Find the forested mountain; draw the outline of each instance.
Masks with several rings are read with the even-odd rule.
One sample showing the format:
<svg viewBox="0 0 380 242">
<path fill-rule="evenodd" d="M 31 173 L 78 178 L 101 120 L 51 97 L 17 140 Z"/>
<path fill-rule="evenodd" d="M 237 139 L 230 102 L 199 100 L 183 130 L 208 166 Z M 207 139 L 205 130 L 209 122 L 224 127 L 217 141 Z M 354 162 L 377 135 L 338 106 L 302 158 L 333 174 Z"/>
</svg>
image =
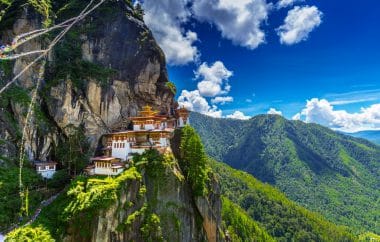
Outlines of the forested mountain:
<svg viewBox="0 0 380 242">
<path fill-rule="evenodd" d="M 355 137 L 362 138 L 369 140 L 375 143 L 380 145 L 380 131 L 359 131 L 361 132 L 352 133 L 348 134 Z"/>
<path fill-rule="evenodd" d="M 380 147 L 368 141 L 341 134 L 316 124 L 307 124 L 300 121 L 289 121 L 277 115 L 260 115 L 246 121 L 227 119 L 216 119 L 192 112 L 190 121 L 202 138 L 207 152 L 211 156 L 228 164 L 235 168 L 246 171 L 262 181 L 270 183 L 280 189 L 291 199 L 311 210 L 322 214 L 331 221 L 337 224 L 350 226 L 357 231 L 363 231 L 367 230 L 380 233 L 378 223 L 380 216 L 380 206 L 379 202 L 380 192 Z"/>
<path fill-rule="evenodd" d="M 252 232 L 256 236 L 254 241 L 270 241 L 271 238 L 260 240 L 262 238 L 257 231 L 261 230 L 264 237 L 266 232 L 277 241 L 355 241 L 353 235 L 348 232 L 347 228 L 337 226 L 328 221 L 320 215 L 313 213 L 291 201 L 282 193 L 270 185 L 262 183 L 246 172 L 236 170 L 223 163 L 210 160 L 211 167 L 218 177 L 221 185 L 222 194 L 224 194 L 222 216 L 225 222 L 233 221 L 234 228 L 240 233 L 240 238 L 250 239 L 243 233 L 254 226 L 251 225 L 255 223 L 257 229 Z M 247 213 L 250 218 L 242 219 Z M 240 210 L 239 206 L 244 209 L 246 213 Z M 233 216 L 228 216 L 231 212 L 233 210 Z"/>
</svg>

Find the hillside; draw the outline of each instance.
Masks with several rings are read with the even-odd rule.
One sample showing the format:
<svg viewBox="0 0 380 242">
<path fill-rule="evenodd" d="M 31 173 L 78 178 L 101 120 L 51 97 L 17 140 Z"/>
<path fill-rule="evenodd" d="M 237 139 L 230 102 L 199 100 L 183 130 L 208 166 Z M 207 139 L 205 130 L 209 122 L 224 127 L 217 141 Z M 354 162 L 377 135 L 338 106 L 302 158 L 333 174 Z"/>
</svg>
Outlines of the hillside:
<svg viewBox="0 0 380 242">
<path fill-rule="evenodd" d="M 199 133 L 205 145 L 206 152 L 216 159 L 221 160 L 235 168 L 246 171 L 262 181 L 270 183 L 282 191 L 291 199 L 311 210 L 320 213 L 330 220 L 337 224 L 350 226 L 359 232 L 368 230 L 379 234 L 378 219 L 380 215 L 380 204 L 378 203 L 380 195 L 380 147 L 367 141 L 340 134 L 316 124 L 308 124 L 298 121 L 289 121 L 277 115 L 261 115 L 245 121 L 226 119 L 215 119 L 192 112 L 190 119 L 191 123 Z"/>
<path fill-rule="evenodd" d="M 349 135 L 360 138 L 366 139 L 370 141 L 380 145 L 380 131 L 361 131 L 359 132 L 347 134 Z"/>
<path fill-rule="evenodd" d="M 282 193 L 270 185 L 262 183 L 246 172 L 236 170 L 223 163 L 210 160 L 211 166 L 218 177 L 221 185 L 222 193 L 228 198 L 223 200 L 223 206 L 231 206 L 229 200 L 241 206 L 254 221 L 277 241 L 355 241 L 354 237 L 348 232 L 346 228 L 336 226 L 318 214 L 313 213 L 291 201 Z M 234 213 L 238 216 L 238 211 Z"/>
<path fill-rule="evenodd" d="M 176 158 L 169 150 L 163 154 L 154 149 L 147 150 L 141 155 L 135 155 L 129 168 L 117 176 L 77 176 L 60 194 L 52 203 L 42 209 L 40 215 L 27 226 L 20 227 L 7 234 L 7 241 L 101 241 L 190 241 L 223 241 L 224 234 L 221 225 L 221 202 L 219 185 L 207 163 L 200 138 L 190 126 L 176 132 L 179 143 L 173 143 L 173 148 L 178 149 L 181 156 Z"/>
</svg>

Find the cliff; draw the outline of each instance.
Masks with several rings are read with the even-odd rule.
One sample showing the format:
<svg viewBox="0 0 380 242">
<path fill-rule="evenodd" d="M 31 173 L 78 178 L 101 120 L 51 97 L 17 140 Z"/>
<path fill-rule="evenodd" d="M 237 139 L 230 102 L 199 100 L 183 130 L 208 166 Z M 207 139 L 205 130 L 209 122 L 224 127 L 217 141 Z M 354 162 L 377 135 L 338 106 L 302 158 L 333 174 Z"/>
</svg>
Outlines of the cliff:
<svg viewBox="0 0 380 242">
<path fill-rule="evenodd" d="M 30 92 L 35 88 L 41 62 L 29 70 L 18 81 L 1 96 L 0 109 L 0 158 L 16 159 L 20 147 L 22 130 L 26 123 L 25 151 L 29 160 L 57 159 L 65 169 L 75 160 L 85 161 L 83 146 L 75 146 L 83 142 L 83 137 L 89 141 L 89 154 L 94 153 L 102 135 L 113 130 L 127 128 L 129 124 L 127 118 L 135 115 L 146 104 L 163 113 L 169 113 L 175 105 L 173 88 L 168 79 L 163 53 L 142 20 L 140 12 L 133 8 L 130 1 L 109 0 L 70 30 L 49 55 L 44 73 L 42 85 L 39 90 L 32 120 L 24 120 L 31 99 Z M 128 169 L 117 177 L 91 177 L 77 176 L 53 203 L 43 208 L 37 219 L 28 226 L 15 230 L 8 235 L 8 239 L 23 240 L 23 235 L 33 240 L 54 241 L 221 241 L 221 203 L 219 186 L 211 171 L 207 183 L 207 194 L 195 195 L 192 187 L 175 157 L 170 152 L 163 156 L 156 153 Z M 47 26 L 52 26 L 77 15 L 89 1 L 74 0 L 58 1 L 32 1 L 17 0 L 11 1 L 0 21 L 1 43 L 9 43 L 17 35 Z M 32 55 L 15 61 L 2 61 L 0 73 L 2 86 L 32 61 Z M 41 37 L 29 41 L 16 49 L 15 53 L 44 49 L 59 32 L 54 31 Z M 59 157 L 68 155 L 71 163 L 67 164 Z M 73 127 L 83 132 L 72 136 Z"/>
<path fill-rule="evenodd" d="M 209 192 L 203 196 L 195 196 L 176 159 L 169 153 L 162 156 L 156 153 L 148 153 L 142 156 L 145 162 L 137 164 L 116 177 L 86 177 L 80 176 L 73 180 L 68 188 L 51 204 L 43 209 L 39 217 L 32 224 L 13 231 L 7 235 L 8 241 L 17 241 L 27 239 L 34 239 L 38 241 L 63 241 L 69 242 L 74 241 L 166 241 L 223 241 L 221 229 L 221 210 L 220 187 L 210 172 Z M 25 233 L 30 230 L 34 232 Z"/>
<path fill-rule="evenodd" d="M 100 135 L 129 124 L 123 121 L 128 117 L 136 114 L 142 106 L 148 104 L 163 112 L 169 112 L 172 105 L 174 94 L 167 86 L 168 79 L 163 52 L 156 43 L 150 31 L 139 17 L 129 1 L 106 1 L 88 17 L 78 23 L 50 53 L 45 71 L 43 83 L 38 95 L 34 118 L 28 126 L 25 147 L 29 160 L 55 158 L 54 148 L 66 139 L 68 133 L 67 126 L 84 127 L 85 135 L 89 138 L 92 149 L 96 148 Z M 2 94 L 0 106 L 0 141 L 0 150 L 3 156 L 11 158 L 17 156 L 22 130 L 25 123 L 25 114 L 30 98 L 30 92 L 35 85 L 40 65 L 36 65 L 24 74 L 15 85 Z M 10 6 L 0 22 L 0 42 L 9 44 L 16 35 L 41 28 L 43 23 L 48 20 L 59 23 L 78 14 L 89 1 L 70 0 L 53 3 L 47 7 L 48 16 L 39 13 L 36 3 L 17 0 Z M 0 67 L 1 85 L 3 85 L 28 64 L 34 56 L 29 56 L 15 61 L 2 61 Z M 14 50 L 18 53 L 44 48 L 57 33 L 52 32 L 42 37 L 31 40 Z"/>
</svg>

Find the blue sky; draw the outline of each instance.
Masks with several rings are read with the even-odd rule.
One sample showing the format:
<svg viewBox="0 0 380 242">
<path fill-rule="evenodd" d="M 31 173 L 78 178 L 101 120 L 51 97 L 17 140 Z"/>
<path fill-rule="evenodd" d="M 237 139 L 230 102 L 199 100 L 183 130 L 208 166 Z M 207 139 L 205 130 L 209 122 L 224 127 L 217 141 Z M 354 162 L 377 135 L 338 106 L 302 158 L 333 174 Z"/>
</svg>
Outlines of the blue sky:
<svg viewBox="0 0 380 242">
<path fill-rule="evenodd" d="M 371 0 L 358 1 L 306 0 L 286 0 L 276 1 L 254 0 L 212 0 L 209 6 L 201 0 L 164 0 L 160 1 L 146 0 L 142 3 L 146 12 L 145 20 L 167 56 L 169 77 L 176 85 L 178 90 L 177 98 L 192 109 L 214 116 L 244 118 L 267 112 L 271 109 L 273 113 L 280 113 L 287 118 L 295 118 L 310 122 L 314 122 L 345 131 L 380 129 L 380 28 L 379 1 Z M 200 82 L 211 79 L 218 83 L 221 90 L 211 93 L 201 89 L 209 86 L 199 86 Z M 183 98 L 183 90 L 191 91 L 199 90 L 201 99 L 189 99 L 189 95 Z M 297 34 L 291 36 L 281 42 L 279 31 Z M 214 102 L 216 97 L 228 97 L 226 103 Z M 217 74 L 212 76 L 215 61 L 223 71 L 214 70 Z M 242 112 L 244 116 L 229 116 L 237 111 Z M 203 108 L 204 101 L 207 101 L 208 108 Z M 288 6 L 280 7 L 281 2 Z"/>
</svg>

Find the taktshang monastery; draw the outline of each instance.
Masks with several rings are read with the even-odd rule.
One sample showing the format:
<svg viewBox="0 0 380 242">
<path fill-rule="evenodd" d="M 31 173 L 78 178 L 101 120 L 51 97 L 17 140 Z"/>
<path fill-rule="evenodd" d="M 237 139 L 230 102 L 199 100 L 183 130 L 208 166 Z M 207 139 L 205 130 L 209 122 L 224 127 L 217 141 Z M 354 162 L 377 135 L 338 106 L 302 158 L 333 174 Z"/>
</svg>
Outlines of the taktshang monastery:
<svg viewBox="0 0 380 242">
<path fill-rule="evenodd" d="M 172 136 L 175 129 L 182 127 L 189 123 L 189 111 L 183 107 L 176 110 L 175 116 L 161 115 L 149 106 L 144 106 L 142 111 L 140 111 L 138 116 L 129 118 L 133 125 L 133 129 L 129 130 L 105 134 L 106 146 L 103 150 L 105 155 L 91 158 L 92 164 L 86 167 L 85 172 L 90 175 L 116 175 L 121 173 L 125 168 L 126 162 L 130 161 L 135 154 L 141 154 L 148 149 L 156 149 L 161 153 L 165 152 L 170 145 L 170 139 Z"/>
</svg>

